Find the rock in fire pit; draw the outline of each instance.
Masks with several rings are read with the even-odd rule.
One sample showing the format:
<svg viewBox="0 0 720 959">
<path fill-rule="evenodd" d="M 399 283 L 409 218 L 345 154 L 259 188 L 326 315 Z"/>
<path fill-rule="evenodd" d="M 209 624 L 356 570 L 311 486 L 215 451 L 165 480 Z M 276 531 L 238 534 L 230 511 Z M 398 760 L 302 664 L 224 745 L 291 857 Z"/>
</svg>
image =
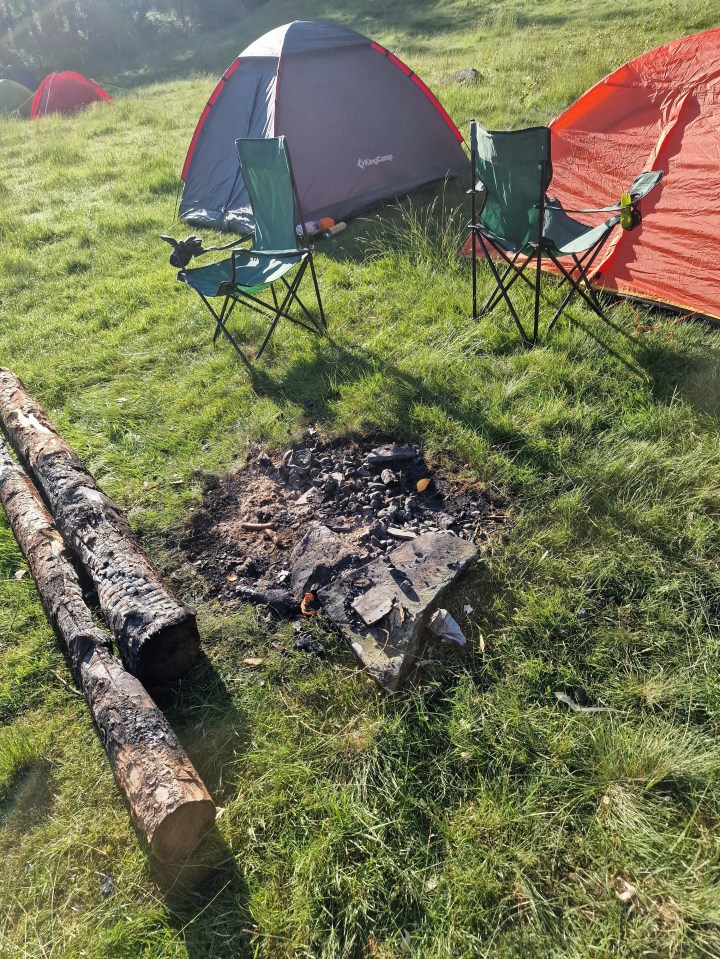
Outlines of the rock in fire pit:
<svg viewBox="0 0 720 959">
<path fill-rule="evenodd" d="M 445 530 L 423 534 L 359 569 L 348 570 L 327 586 L 320 589 L 318 595 L 327 614 L 349 636 L 354 652 L 369 674 L 387 691 L 395 692 L 414 671 L 427 641 L 427 623 L 448 589 L 477 556 L 477 547 Z"/>
</svg>

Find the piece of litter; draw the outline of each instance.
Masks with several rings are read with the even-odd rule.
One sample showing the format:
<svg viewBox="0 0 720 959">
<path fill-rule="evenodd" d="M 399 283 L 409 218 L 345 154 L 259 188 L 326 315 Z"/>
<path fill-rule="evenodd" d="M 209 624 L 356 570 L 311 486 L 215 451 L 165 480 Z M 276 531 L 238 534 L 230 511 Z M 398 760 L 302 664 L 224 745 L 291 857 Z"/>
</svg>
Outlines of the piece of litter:
<svg viewBox="0 0 720 959">
<path fill-rule="evenodd" d="M 486 648 L 485 640 L 483 635 L 479 633 L 478 642 L 478 647 L 480 651 L 484 653 Z"/>
<path fill-rule="evenodd" d="M 438 609 L 431 618 L 428 625 L 430 630 L 444 642 L 451 643 L 455 643 L 463 647 L 466 643 L 466 638 L 457 622 L 446 609 Z"/>
<path fill-rule="evenodd" d="M 302 613 L 307 616 L 313 616 L 317 614 L 318 608 L 314 595 L 310 592 L 306 592 L 300 604 L 300 608 Z"/>
<path fill-rule="evenodd" d="M 418 492 L 421 493 L 427 489 L 431 482 L 431 478 L 423 478 L 417 481 L 416 487 Z"/>
<path fill-rule="evenodd" d="M 237 581 L 238 577 L 237 573 L 233 572 L 229 573 L 225 579 L 229 582 L 233 582 Z"/>
<path fill-rule="evenodd" d="M 18 581 L 23 579 L 27 574 L 27 570 L 25 569 L 20 569 L 15 572 L 14 577 Z"/>
<path fill-rule="evenodd" d="M 463 612 L 467 615 L 471 615 L 474 611 L 474 607 L 468 604 L 466 604 L 463 608 Z"/>
<path fill-rule="evenodd" d="M 243 659 L 243 664 L 252 668 L 258 667 L 262 665 L 264 661 L 262 658 L 256 658 L 251 657 Z"/>
<path fill-rule="evenodd" d="M 555 691 L 554 695 L 558 701 L 568 706 L 573 712 L 580 713 L 599 713 L 604 712 L 615 713 L 619 713 L 622 711 L 611 707 L 591 707 L 580 705 L 564 692 L 559 691 Z"/>
<path fill-rule="evenodd" d="M 616 879 L 616 894 L 618 899 L 625 904 L 631 904 L 633 900 L 637 897 L 638 892 L 636 888 L 622 877 L 618 876 Z"/>
<path fill-rule="evenodd" d="M 216 809 L 215 818 L 216 821 L 220 819 L 223 815 L 225 812 L 225 807 L 220 807 L 216 806 L 215 809 Z"/>
</svg>

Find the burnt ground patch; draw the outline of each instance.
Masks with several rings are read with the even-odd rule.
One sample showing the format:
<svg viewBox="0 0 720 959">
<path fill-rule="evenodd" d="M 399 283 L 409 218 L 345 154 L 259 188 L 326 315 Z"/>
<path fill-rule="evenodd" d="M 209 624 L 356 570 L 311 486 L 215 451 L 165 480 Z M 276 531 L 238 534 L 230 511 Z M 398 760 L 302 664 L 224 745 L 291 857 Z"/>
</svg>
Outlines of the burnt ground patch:
<svg viewBox="0 0 720 959">
<path fill-rule="evenodd" d="M 252 451 L 243 467 L 208 482 L 200 505 L 195 511 L 180 544 L 190 563 L 206 584 L 205 597 L 230 605 L 243 600 L 271 606 L 277 613 L 299 613 L 303 593 L 293 589 L 293 552 L 309 529 L 319 523 L 336 533 L 351 556 L 351 564 L 360 567 L 425 532 L 444 530 L 483 547 L 508 524 L 505 498 L 477 483 L 454 476 L 448 469 L 428 459 L 418 447 L 382 437 L 325 441 L 310 427 L 300 442 L 278 455 L 260 448 Z"/>
</svg>

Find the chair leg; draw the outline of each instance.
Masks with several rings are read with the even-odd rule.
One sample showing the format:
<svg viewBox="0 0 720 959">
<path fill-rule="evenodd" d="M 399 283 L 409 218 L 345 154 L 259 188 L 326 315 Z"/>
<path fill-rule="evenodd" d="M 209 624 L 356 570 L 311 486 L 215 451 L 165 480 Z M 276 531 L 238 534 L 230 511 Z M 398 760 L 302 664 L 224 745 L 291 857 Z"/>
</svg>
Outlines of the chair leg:
<svg viewBox="0 0 720 959">
<path fill-rule="evenodd" d="M 284 275 L 281 279 L 286 289 L 281 301 L 274 285 L 270 285 L 272 303 L 236 289 L 235 294 L 226 296 L 219 311 L 215 309 L 203 294 L 198 292 L 202 300 L 215 321 L 216 326 L 213 337 L 214 344 L 222 333 L 245 362 L 246 358 L 240 347 L 228 329 L 227 321 L 241 298 L 245 306 L 261 314 L 266 318 L 270 315 L 271 322 L 257 354 L 257 360 L 261 357 L 281 317 L 285 318 L 311 332 L 322 333 L 326 331 L 326 318 L 311 253 L 303 259 L 290 283 Z M 298 289 L 309 264 L 320 315 L 319 321 L 311 313 L 298 295 Z M 295 300 L 307 319 L 306 321 L 290 314 L 289 310 Z"/>
<path fill-rule="evenodd" d="M 508 295 L 507 289 L 503 283 L 499 273 L 490 254 L 484 238 L 481 234 L 477 235 L 483 248 L 483 252 L 503 298 L 504 298 L 513 319 L 519 331 L 524 342 L 530 346 L 531 342 Z"/>
<path fill-rule="evenodd" d="M 294 295 L 303 272 L 298 271 L 283 300 L 281 306 L 276 312 L 266 335 L 257 354 L 257 359 L 260 358 L 272 335 L 282 315 L 287 315 L 286 310 Z M 277 301 L 273 288 L 273 295 L 276 302 Z"/>
<path fill-rule="evenodd" d="M 476 240 L 476 232 L 472 228 L 470 233 L 471 247 L 472 273 L 472 299 L 473 321 L 479 320 L 477 308 L 477 263 Z"/>
<path fill-rule="evenodd" d="M 209 311 L 216 321 L 216 328 L 213 337 L 213 343 L 215 343 L 221 331 L 222 332 L 240 356 L 245 359 L 241 349 L 227 327 L 227 320 L 234 310 L 237 301 L 229 296 L 226 297 L 222 308 L 219 313 L 214 310 L 206 298 L 203 294 L 199 294 Z M 232 299 L 232 302 L 228 310 L 228 304 Z"/>
<path fill-rule="evenodd" d="M 310 253 L 309 258 L 309 264 L 312 278 L 321 319 L 321 327 L 320 332 L 327 332 L 327 324 L 321 297 L 319 285 L 314 265 L 313 253 Z"/>
<path fill-rule="evenodd" d="M 293 303 L 297 303 L 300 308 L 307 319 L 307 323 L 296 317 L 287 316 L 289 319 L 296 324 L 311 332 L 318 333 L 324 332 L 322 327 L 311 313 L 302 300 L 298 292 L 308 264 L 308 260 L 305 260 L 299 268 L 299 275 L 297 275 L 297 281 L 294 285 L 295 289 L 290 305 L 288 306 L 288 310 L 291 308 Z M 288 290 L 292 287 L 283 276 L 283 282 Z"/>
<path fill-rule="evenodd" d="M 536 259 L 536 271 L 534 293 L 534 315 L 533 338 L 533 344 L 538 343 L 539 327 L 540 304 L 541 286 L 541 249 L 538 247 Z"/>
<path fill-rule="evenodd" d="M 528 258 L 519 268 L 517 264 L 522 252 L 518 251 L 511 260 L 507 257 L 505 257 L 508 264 L 501 278 L 502 283 L 508 292 L 517 280 L 521 279 L 534 290 L 534 284 L 527 277 L 524 272 L 530 261 Z M 502 299 L 501 287 L 497 286 L 483 306 L 480 312 L 481 317 L 491 312 Z M 514 273 L 509 282 L 505 283 L 506 278 L 514 269 Z"/>
<path fill-rule="evenodd" d="M 575 268 L 569 272 L 551 251 L 549 255 L 554 264 L 564 278 L 568 281 L 570 288 L 548 326 L 547 332 L 550 332 L 575 295 L 579 294 L 593 311 L 604 321 L 608 321 L 596 296 L 588 284 L 589 293 L 583 288 L 582 284 L 587 282 L 587 274 L 595 260 L 601 251 L 609 235 L 609 231 L 590 252 L 586 260 L 582 262 L 580 273 L 576 279 L 572 274 Z"/>
</svg>

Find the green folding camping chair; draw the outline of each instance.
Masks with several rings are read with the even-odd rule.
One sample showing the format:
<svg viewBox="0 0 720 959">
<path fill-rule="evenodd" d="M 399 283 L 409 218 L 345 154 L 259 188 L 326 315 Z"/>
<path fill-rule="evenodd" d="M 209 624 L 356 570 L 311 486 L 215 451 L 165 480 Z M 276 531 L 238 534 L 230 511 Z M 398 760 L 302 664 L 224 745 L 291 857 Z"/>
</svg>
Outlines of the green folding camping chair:
<svg viewBox="0 0 720 959">
<path fill-rule="evenodd" d="M 248 249 L 234 249 L 229 258 L 206 266 L 180 270 L 177 277 L 196 291 L 215 320 L 214 343 L 221 331 L 240 355 L 244 355 L 227 325 L 235 306 L 240 302 L 270 319 L 270 324 L 256 357 L 261 356 L 281 316 L 315 333 L 325 332 L 326 324 L 313 258 L 313 250 L 303 224 L 301 237 L 296 234 L 295 223 L 304 224 L 285 137 L 265 139 L 238 139 L 236 143 L 242 175 L 249 193 L 255 224 L 252 247 Z M 309 266 L 320 316 L 314 316 L 299 297 L 298 288 Z M 223 298 L 217 310 L 209 301 L 214 298 Z M 269 290 L 271 301 L 260 297 Z M 293 315 L 289 311 L 296 306 L 300 309 Z M 280 297 L 275 286 L 280 285 Z M 287 275 L 296 270 L 292 278 Z"/>
<path fill-rule="evenodd" d="M 577 294 L 601 319 L 608 322 L 597 294 L 587 281 L 592 267 L 614 228 L 622 223 L 623 228 L 632 230 L 640 221 L 639 203 L 661 180 L 663 172 L 646 172 L 636 176 L 623 202 L 598 209 L 564 210 L 559 201 L 546 195 L 552 178 L 550 128 L 538 127 L 508 132 L 490 132 L 473 120 L 470 135 L 472 172 L 470 237 L 472 254 L 472 291 L 474 320 L 486 315 L 501 302 L 505 303 L 525 343 L 535 344 L 539 336 L 542 259 L 551 260 L 560 275 L 560 286 L 568 285 L 568 289 L 547 327 L 547 334 Z M 523 280 L 534 292 L 534 313 L 532 335 L 525 328 L 508 292 L 518 280 Z M 477 303 L 477 270 L 478 244 L 496 281 L 493 292 L 479 311 Z M 572 218 L 570 214 L 612 213 L 601 225 L 591 226 Z M 525 274 L 528 268 L 536 270 L 534 279 Z"/>
</svg>

